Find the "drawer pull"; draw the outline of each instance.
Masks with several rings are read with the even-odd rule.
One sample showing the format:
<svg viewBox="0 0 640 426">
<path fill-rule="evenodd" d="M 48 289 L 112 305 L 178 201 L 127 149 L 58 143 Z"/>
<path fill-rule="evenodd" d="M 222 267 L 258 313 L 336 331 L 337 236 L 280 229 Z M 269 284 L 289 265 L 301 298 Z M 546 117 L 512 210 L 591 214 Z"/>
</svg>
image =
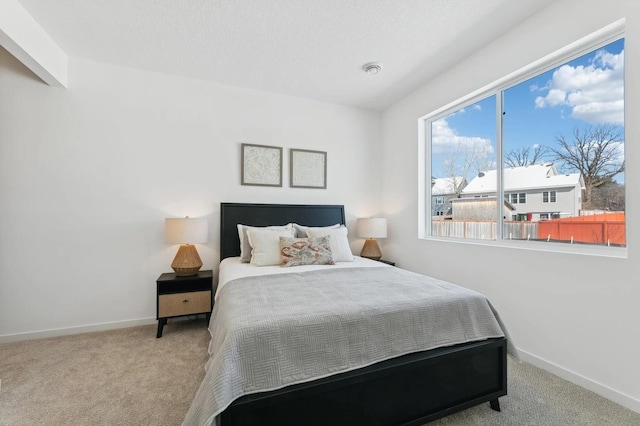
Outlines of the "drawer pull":
<svg viewBox="0 0 640 426">
<path fill-rule="evenodd" d="M 185 299 L 181 302 L 186 303 L 190 301 L 187 299 Z"/>
</svg>

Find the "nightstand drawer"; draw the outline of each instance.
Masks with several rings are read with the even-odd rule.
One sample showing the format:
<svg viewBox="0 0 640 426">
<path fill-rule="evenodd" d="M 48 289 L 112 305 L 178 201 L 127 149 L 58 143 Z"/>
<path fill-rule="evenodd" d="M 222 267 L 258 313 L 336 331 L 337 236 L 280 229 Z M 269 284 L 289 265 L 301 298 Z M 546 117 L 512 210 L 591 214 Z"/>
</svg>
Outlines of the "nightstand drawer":
<svg viewBox="0 0 640 426">
<path fill-rule="evenodd" d="M 158 296 L 158 318 L 209 312 L 211 311 L 211 291 L 198 291 L 196 292 L 188 292 L 162 295 Z"/>
</svg>

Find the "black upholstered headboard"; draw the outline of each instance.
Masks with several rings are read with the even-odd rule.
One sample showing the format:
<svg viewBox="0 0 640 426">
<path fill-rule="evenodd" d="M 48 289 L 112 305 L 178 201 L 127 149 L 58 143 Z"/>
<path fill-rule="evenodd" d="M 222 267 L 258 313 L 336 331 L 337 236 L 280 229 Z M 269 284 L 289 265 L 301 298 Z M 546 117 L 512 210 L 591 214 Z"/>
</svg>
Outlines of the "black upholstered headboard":
<svg viewBox="0 0 640 426">
<path fill-rule="evenodd" d="M 344 205 L 301 205 L 267 204 L 225 203 L 221 203 L 220 222 L 220 260 L 230 257 L 240 255 L 240 243 L 237 228 L 237 224 L 257 226 L 282 225 L 293 222 L 306 226 L 329 226 L 337 223 L 345 224 Z"/>
</svg>

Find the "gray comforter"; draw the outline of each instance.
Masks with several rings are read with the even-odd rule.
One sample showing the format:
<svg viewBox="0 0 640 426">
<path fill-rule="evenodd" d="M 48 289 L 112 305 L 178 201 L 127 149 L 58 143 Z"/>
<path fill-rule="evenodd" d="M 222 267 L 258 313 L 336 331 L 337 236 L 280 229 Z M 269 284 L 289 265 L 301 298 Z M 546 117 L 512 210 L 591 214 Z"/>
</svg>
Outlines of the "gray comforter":
<svg viewBox="0 0 640 426">
<path fill-rule="evenodd" d="M 211 339 L 205 377 L 184 420 L 185 425 L 213 425 L 215 417 L 237 398 L 244 395 L 276 389 L 359 368 L 404 354 L 506 335 L 499 318 L 485 297 L 478 293 L 453 284 L 393 267 L 336 269 L 243 278 L 228 283 L 219 293 L 210 322 Z"/>
</svg>

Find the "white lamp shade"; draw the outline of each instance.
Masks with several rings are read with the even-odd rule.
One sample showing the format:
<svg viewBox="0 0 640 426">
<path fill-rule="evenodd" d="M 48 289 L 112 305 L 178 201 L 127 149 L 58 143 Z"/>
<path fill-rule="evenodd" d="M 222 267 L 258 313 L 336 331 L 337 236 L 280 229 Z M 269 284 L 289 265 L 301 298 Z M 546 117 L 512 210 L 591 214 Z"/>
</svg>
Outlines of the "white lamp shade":
<svg viewBox="0 0 640 426">
<path fill-rule="evenodd" d="M 357 220 L 356 229 L 356 236 L 363 238 L 387 238 L 387 218 L 364 218 Z"/>
<path fill-rule="evenodd" d="M 204 219 L 196 219 L 185 217 L 187 218 L 165 218 L 165 234 L 166 242 L 172 244 L 185 244 L 206 243 L 208 238 L 208 222 Z"/>
</svg>

